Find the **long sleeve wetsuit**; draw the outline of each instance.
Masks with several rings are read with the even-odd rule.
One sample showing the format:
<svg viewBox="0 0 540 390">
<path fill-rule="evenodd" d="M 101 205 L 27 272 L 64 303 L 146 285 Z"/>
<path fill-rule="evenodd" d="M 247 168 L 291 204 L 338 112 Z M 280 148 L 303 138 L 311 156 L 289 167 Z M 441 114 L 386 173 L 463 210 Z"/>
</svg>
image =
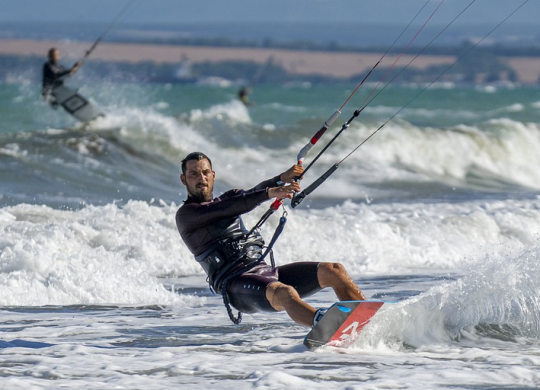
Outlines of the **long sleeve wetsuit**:
<svg viewBox="0 0 540 390">
<path fill-rule="evenodd" d="M 43 95 L 50 94 L 53 88 L 63 85 L 63 79 L 71 73 L 72 69 L 65 69 L 62 65 L 58 64 L 53 64 L 50 62 L 46 62 L 43 66 L 42 91 Z"/>
<path fill-rule="evenodd" d="M 252 210 L 263 202 L 269 199 L 266 190 L 268 188 L 277 186 L 280 179 L 279 176 L 262 182 L 255 187 L 247 191 L 236 189 L 230 190 L 215 198 L 211 202 L 198 203 L 190 197 L 185 201 L 184 205 L 180 207 L 176 214 L 176 222 L 180 235 L 190 251 L 196 256 L 200 255 L 215 245 L 218 239 L 211 231 L 210 226 L 221 220 L 237 217 Z"/>
</svg>

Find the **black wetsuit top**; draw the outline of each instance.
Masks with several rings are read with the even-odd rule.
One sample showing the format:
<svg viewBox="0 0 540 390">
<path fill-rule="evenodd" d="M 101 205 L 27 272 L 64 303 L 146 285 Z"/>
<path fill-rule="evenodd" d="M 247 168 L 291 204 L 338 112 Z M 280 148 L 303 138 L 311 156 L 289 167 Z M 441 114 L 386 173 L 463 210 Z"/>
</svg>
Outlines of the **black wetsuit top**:
<svg viewBox="0 0 540 390">
<path fill-rule="evenodd" d="M 236 189 L 230 190 L 215 198 L 209 202 L 199 203 L 195 200 L 189 197 L 179 209 L 176 214 L 176 222 L 180 235 L 190 251 L 197 257 L 204 253 L 217 244 L 219 240 L 225 238 L 216 236 L 214 226 L 221 221 L 235 218 L 252 210 L 265 201 L 269 199 L 265 188 L 276 187 L 280 179 L 279 176 L 262 182 L 255 187 L 247 191 Z"/>
<path fill-rule="evenodd" d="M 43 95 L 49 94 L 53 88 L 63 85 L 63 79 L 71 73 L 71 69 L 65 69 L 62 65 L 58 64 L 53 64 L 48 61 L 43 66 L 42 91 Z"/>
</svg>

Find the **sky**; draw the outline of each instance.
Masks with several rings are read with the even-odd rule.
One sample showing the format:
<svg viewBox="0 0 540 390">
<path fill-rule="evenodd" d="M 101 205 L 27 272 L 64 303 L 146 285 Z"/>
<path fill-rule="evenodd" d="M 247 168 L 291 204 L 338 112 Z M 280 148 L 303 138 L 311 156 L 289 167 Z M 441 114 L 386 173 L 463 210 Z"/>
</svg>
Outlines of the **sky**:
<svg viewBox="0 0 540 390">
<path fill-rule="evenodd" d="M 225 23 L 252 22 L 287 22 L 291 23 L 308 22 L 385 23 L 406 23 L 427 0 L 131 0 L 133 4 L 125 20 L 134 23 L 161 23 L 165 24 L 219 22 Z M 129 1 L 126 0 L 0 0 L 0 22 L 89 22 L 107 23 L 113 20 Z M 525 0 L 477 0 L 458 21 L 463 24 L 488 23 L 498 23 Z M 540 13 L 540 0 L 529 0 L 527 4 L 511 18 L 513 24 L 538 24 L 537 18 Z M 449 17 L 458 13 L 473 0 L 431 0 L 433 7 L 443 1 L 439 14 Z"/>
</svg>

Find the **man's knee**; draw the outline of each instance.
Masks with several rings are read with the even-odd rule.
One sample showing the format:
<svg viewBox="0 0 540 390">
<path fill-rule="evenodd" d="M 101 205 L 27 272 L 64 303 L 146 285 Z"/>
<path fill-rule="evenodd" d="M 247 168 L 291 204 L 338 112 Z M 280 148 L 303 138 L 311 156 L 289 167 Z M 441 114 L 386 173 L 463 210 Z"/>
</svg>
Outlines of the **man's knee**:
<svg viewBox="0 0 540 390">
<path fill-rule="evenodd" d="M 319 265 L 318 272 L 318 276 L 319 284 L 323 287 L 331 287 L 336 283 L 344 280 L 348 278 L 349 276 L 345 268 L 342 264 L 338 263 L 324 262 Z"/>
<path fill-rule="evenodd" d="M 280 311 L 284 310 L 287 305 L 291 302 L 301 300 L 300 296 L 294 287 L 284 284 L 280 282 L 274 282 L 267 287 L 267 298 L 271 305 L 275 310 Z"/>
<path fill-rule="evenodd" d="M 319 272 L 323 274 L 325 274 L 329 276 L 339 277 L 345 275 L 347 275 L 347 272 L 345 268 L 342 264 L 338 263 L 324 262 L 319 265 Z"/>
</svg>

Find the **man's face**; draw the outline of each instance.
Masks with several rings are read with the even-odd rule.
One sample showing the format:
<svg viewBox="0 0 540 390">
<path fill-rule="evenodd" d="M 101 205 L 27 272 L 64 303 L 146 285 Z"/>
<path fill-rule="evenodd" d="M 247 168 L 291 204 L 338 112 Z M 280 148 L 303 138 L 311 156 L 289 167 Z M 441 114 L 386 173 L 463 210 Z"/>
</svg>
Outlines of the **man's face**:
<svg viewBox="0 0 540 390">
<path fill-rule="evenodd" d="M 52 63 L 56 63 L 58 62 L 60 58 L 60 54 L 58 50 L 54 50 L 51 54 L 50 56 L 50 60 Z"/>
<path fill-rule="evenodd" d="M 207 202 L 213 199 L 213 190 L 215 177 L 215 173 L 212 169 L 210 163 L 206 158 L 202 160 L 193 160 L 187 161 L 186 168 L 186 173 L 181 175 L 181 181 L 186 186 L 189 196 L 200 202 Z"/>
</svg>

